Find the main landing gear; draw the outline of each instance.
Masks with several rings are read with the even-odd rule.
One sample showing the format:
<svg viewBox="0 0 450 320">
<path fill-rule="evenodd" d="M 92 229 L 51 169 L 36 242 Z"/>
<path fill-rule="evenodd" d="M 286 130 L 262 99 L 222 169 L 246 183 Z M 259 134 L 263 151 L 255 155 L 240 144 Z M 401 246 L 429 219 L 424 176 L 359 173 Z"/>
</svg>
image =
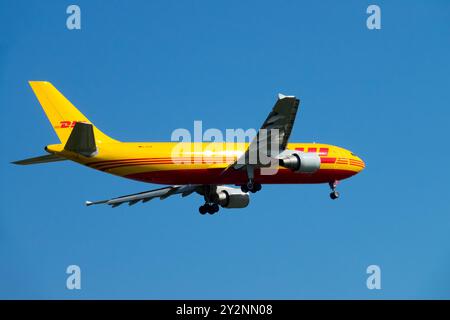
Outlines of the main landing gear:
<svg viewBox="0 0 450 320">
<path fill-rule="evenodd" d="M 250 192 L 255 193 L 261 190 L 262 188 L 261 184 L 257 183 L 253 183 L 253 181 L 249 181 L 246 185 L 241 185 L 241 191 L 244 192 Z"/>
<path fill-rule="evenodd" d="M 262 188 L 261 184 L 257 183 L 254 183 L 254 167 L 250 165 L 249 164 L 246 168 L 247 173 L 248 181 L 246 185 L 241 185 L 241 191 L 246 193 L 249 192 L 255 193 L 261 190 Z"/>
<path fill-rule="evenodd" d="M 340 192 L 336 191 L 337 184 L 338 186 L 338 181 L 336 180 L 337 181 L 329 182 L 329 185 L 332 191 L 330 194 L 330 198 L 333 200 L 338 199 L 339 197 L 339 193 Z"/>
<path fill-rule="evenodd" d="M 204 201 L 205 199 L 205 204 L 199 207 L 199 213 L 203 215 L 207 214 L 208 212 L 211 216 L 212 215 L 218 212 L 220 208 L 219 205 L 216 192 L 217 186 L 205 186 L 203 191 Z"/>
<path fill-rule="evenodd" d="M 203 215 L 207 213 L 212 214 L 210 215 L 217 213 L 219 210 L 219 205 L 215 203 L 205 203 L 205 204 L 199 207 L 199 213 Z"/>
</svg>

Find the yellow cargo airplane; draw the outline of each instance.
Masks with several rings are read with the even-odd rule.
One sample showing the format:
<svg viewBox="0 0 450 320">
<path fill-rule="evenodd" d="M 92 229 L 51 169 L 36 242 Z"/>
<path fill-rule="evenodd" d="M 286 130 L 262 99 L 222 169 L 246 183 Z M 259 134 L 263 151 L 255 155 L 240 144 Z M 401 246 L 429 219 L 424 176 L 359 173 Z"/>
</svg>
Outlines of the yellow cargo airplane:
<svg viewBox="0 0 450 320">
<path fill-rule="evenodd" d="M 333 145 L 314 143 L 288 143 L 300 101 L 292 96 L 279 95 L 274 107 L 253 140 L 249 143 L 162 142 L 120 142 L 106 135 L 97 128 L 58 91 L 51 83 L 43 81 L 29 81 L 31 86 L 61 143 L 46 146 L 47 155 L 13 162 L 15 164 L 23 165 L 70 160 L 95 169 L 119 176 L 144 182 L 171 185 L 162 188 L 95 202 L 87 201 L 85 205 L 106 204 L 115 207 L 123 203 L 134 205 L 140 201 L 145 202 L 155 198 L 163 199 L 179 193 L 184 197 L 195 192 L 203 196 L 205 203 L 198 209 L 201 214 L 218 212 L 220 206 L 224 208 L 245 208 L 249 203 L 249 193 L 261 190 L 261 184 L 291 184 L 328 183 L 331 189 L 330 197 L 335 200 L 340 196 L 336 189 L 338 181 L 348 178 L 360 172 L 366 166 L 358 156 L 347 150 Z M 276 160 L 275 171 L 269 174 L 263 172 L 268 166 L 268 161 L 262 162 L 261 152 L 273 164 Z M 264 141 L 270 141 L 275 148 L 262 148 Z M 237 185 L 236 189 L 226 185 Z M 252 158 L 253 153 L 260 155 Z"/>
</svg>

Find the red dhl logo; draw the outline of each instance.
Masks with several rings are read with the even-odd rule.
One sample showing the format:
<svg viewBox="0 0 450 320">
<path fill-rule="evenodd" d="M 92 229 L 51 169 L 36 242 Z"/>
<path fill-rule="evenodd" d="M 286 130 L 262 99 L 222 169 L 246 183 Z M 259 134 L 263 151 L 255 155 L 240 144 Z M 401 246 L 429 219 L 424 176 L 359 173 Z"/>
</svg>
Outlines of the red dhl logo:
<svg viewBox="0 0 450 320">
<path fill-rule="evenodd" d="M 59 128 L 63 129 L 68 128 L 74 128 L 74 127 L 77 122 L 86 122 L 84 121 L 60 121 L 58 126 L 54 126 L 55 129 Z"/>
<path fill-rule="evenodd" d="M 316 153 L 318 153 L 319 156 L 327 156 L 329 152 L 329 148 L 319 148 L 319 149 L 315 147 L 310 147 L 306 149 L 308 151 L 305 151 L 305 148 L 301 147 L 302 148 L 296 148 L 295 150 L 303 152 Z"/>
</svg>

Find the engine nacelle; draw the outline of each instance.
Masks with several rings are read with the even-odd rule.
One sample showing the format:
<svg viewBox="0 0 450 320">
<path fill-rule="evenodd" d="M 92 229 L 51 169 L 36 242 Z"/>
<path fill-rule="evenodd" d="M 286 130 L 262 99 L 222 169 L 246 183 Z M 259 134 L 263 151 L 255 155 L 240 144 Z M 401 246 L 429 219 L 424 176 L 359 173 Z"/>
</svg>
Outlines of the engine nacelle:
<svg viewBox="0 0 450 320">
<path fill-rule="evenodd" d="M 292 152 L 280 158 L 279 162 L 280 166 L 290 169 L 295 172 L 304 173 L 313 173 L 317 171 L 320 167 L 321 160 L 317 153 L 301 152 Z"/>
<path fill-rule="evenodd" d="M 221 187 L 217 187 L 217 198 L 219 205 L 225 208 L 244 208 L 248 206 L 249 202 L 249 197 L 248 193 L 244 193 L 239 189 L 228 187 L 219 186 Z"/>
</svg>

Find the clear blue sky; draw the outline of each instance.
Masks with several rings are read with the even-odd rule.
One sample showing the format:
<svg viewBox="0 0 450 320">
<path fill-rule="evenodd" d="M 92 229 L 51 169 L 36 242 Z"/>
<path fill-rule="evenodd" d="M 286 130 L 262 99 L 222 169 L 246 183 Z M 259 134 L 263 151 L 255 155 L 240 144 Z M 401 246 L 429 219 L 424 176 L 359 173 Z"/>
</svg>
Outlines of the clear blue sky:
<svg viewBox="0 0 450 320">
<path fill-rule="evenodd" d="M 450 180 L 448 134 L 450 115 L 450 3 L 446 1 L 308 1 L 76 1 L 82 12 L 82 31 L 66 30 L 67 1 L 0 1 L 0 109 L 1 113 L 0 212 L 0 298 L 413 298 L 450 298 Z M 341 199 L 331 202 L 327 185 L 268 186 L 253 197 L 247 210 L 223 211 L 213 216 L 200 216 L 197 211 L 201 197 L 175 198 L 127 207 L 84 207 L 84 201 L 142 191 L 157 187 L 114 177 L 68 162 L 26 167 L 11 166 L 12 160 L 43 154 L 44 145 L 59 142 L 26 81 L 34 79 L 51 81 L 102 130 L 121 141 L 167 141 L 175 128 L 192 128 L 194 120 L 203 120 L 204 126 L 222 129 L 259 127 L 280 92 L 299 96 L 303 102 L 290 141 L 316 141 L 344 146 L 360 155 L 368 165 L 364 172 L 340 185 Z M 382 7 L 382 30 L 370 31 L 366 28 L 366 7 L 373 2 Z M 76 264 L 82 268 L 82 291 L 70 291 L 65 288 L 67 265 Z M 366 268 L 375 263 L 382 269 L 382 291 L 366 289 Z"/>
</svg>

